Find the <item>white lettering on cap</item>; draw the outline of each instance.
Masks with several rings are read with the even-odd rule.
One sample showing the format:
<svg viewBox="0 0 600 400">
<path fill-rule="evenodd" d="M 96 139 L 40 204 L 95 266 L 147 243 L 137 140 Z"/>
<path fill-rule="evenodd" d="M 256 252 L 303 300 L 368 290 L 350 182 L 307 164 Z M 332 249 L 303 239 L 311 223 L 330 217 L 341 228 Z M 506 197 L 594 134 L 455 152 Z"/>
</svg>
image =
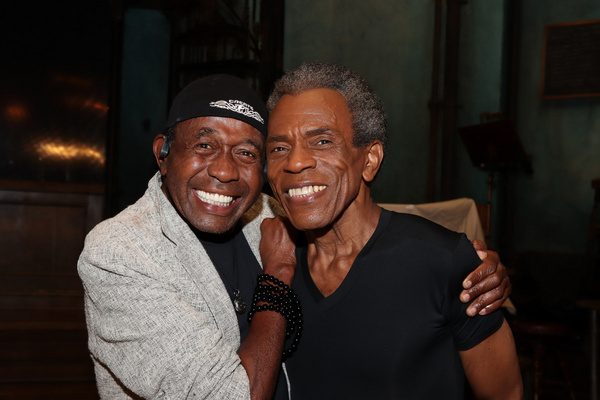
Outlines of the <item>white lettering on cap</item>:
<svg viewBox="0 0 600 400">
<path fill-rule="evenodd" d="M 254 119 L 264 124 L 264 120 L 263 119 L 258 112 L 254 111 L 253 107 L 246 103 L 242 101 L 238 100 L 231 100 L 227 101 L 223 100 L 212 102 L 208 104 L 212 107 L 226 109 L 232 111 Z"/>
</svg>

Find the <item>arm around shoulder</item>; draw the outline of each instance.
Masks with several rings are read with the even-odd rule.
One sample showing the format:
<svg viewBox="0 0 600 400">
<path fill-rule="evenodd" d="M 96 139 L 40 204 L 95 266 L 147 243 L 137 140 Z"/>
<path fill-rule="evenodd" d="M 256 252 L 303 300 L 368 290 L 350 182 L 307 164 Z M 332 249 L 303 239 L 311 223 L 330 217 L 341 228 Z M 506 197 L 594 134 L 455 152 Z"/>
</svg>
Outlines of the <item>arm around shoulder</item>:
<svg viewBox="0 0 600 400">
<path fill-rule="evenodd" d="M 505 320 L 500 329 L 476 346 L 468 350 L 460 352 L 463 367 L 468 381 L 477 399 L 504 400 L 519 400 L 523 398 L 523 385 L 513 336 L 508 324 Z"/>
</svg>

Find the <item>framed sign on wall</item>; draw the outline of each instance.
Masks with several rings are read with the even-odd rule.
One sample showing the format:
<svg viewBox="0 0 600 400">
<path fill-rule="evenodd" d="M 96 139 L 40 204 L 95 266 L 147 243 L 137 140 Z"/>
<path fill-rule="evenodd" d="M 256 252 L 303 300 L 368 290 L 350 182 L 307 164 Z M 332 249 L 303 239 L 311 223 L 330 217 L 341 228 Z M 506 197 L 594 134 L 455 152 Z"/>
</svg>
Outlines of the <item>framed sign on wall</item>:
<svg viewBox="0 0 600 400">
<path fill-rule="evenodd" d="M 600 96 L 600 20 L 547 25 L 544 28 L 544 36 L 541 98 L 545 99 L 560 98 Z"/>
</svg>

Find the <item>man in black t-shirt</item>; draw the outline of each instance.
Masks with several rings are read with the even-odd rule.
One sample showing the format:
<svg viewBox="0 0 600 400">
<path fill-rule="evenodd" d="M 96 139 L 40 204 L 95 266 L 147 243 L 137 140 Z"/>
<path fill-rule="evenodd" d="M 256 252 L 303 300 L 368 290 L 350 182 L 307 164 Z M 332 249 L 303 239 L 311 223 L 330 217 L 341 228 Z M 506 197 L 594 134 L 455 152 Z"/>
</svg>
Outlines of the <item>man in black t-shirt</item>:
<svg viewBox="0 0 600 400">
<path fill-rule="evenodd" d="M 293 399 L 462 399 L 465 375 L 478 399 L 518 399 L 522 397 L 522 384 L 512 332 L 500 312 L 470 318 L 458 297 L 461 279 L 480 261 L 466 237 L 419 217 L 382 210 L 371 198 L 370 187 L 382 163 L 386 138 L 386 121 L 381 102 L 361 77 L 343 67 L 330 64 L 307 64 L 285 74 L 276 84 L 267 104 L 271 111 L 267 139 L 267 175 L 274 193 L 294 226 L 305 233 L 306 243 L 296 248 L 297 267 L 292 286 L 300 298 L 304 315 L 304 332 L 297 352 L 286 363 Z"/>
</svg>

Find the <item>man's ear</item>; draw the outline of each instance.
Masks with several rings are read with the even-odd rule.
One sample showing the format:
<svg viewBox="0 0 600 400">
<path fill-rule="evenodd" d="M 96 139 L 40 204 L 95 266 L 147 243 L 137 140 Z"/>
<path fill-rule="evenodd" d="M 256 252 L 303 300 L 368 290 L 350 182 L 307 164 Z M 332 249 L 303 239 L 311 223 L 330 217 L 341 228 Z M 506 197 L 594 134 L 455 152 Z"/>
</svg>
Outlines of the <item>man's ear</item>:
<svg viewBox="0 0 600 400">
<path fill-rule="evenodd" d="M 373 181 L 379 169 L 380 169 L 384 154 L 383 147 L 382 143 L 378 140 L 375 140 L 367 146 L 367 159 L 364 167 L 362 176 L 365 182 L 369 182 Z"/>
<path fill-rule="evenodd" d="M 164 134 L 160 134 L 155 137 L 153 144 L 153 152 L 158 165 L 162 175 L 166 175 L 166 165 L 165 161 L 170 149 L 167 143 L 166 137 Z"/>
</svg>

